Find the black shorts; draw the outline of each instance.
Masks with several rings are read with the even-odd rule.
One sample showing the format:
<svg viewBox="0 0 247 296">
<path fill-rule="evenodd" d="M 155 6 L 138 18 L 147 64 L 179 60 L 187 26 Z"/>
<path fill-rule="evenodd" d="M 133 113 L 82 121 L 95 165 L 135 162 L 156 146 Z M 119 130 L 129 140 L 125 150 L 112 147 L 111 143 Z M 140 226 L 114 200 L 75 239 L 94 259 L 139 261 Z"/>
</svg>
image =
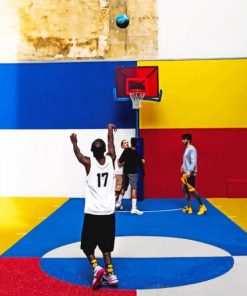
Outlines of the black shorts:
<svg viewBox="0 0 247 296">
<path fill-rule="evenodd" d="M 81 237 L 81 248 L 87 256 L 94 254 L 95 248 L 98 246 L 100 250 L 104 253 L 108 252 L 112 252 L 114 248 L 115 236 L 115 213 L 110 215 L 100 215 L 84 214 L 84 220 Z"/>
<path fill-rule="evenodd" d="M 195 177 L 196 176 L 192 175 L 191 176 L 187 178 L 187 183 L 191 185 L 191 186 L 195 188 Z"/>
<path fill-rule="evenodd" d="M 183 177 L 181 179 L 183 184 L 182 186 L 184 187 L 182 187 L 185 192 L 187 191 L 190 192 L 194 192 L 196 190 L 195 187 L 195 175 L 191 175 L 190 177 L 181 176 Z"/>
</svg>

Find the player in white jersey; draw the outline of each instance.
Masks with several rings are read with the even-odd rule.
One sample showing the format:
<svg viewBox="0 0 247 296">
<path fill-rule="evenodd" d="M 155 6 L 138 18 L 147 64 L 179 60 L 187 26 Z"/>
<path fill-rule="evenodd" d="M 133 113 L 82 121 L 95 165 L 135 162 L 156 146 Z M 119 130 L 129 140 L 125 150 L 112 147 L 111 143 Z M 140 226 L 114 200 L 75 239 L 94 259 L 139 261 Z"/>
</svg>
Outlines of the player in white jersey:
<svg viewBox="0 0 247 296">
<path fill-rule="evenodd" d="M 86 191 L 84 217 L 81 240 L 81 247 L 88 259 L 93 269 L 93 277 L 92 288 L 95 289 L 103 285 L 117 286 L 118 280 L 113 270 L 111 254 L 114 248 L 115 234 L 115 181 L 114 162 L 116 158 L 113 134 L 113 130 L 116 131 L 116 126 L 113 124 L 108 124 L 108 152 L 105 156 L 106 144 L 102 139 L 96 139 L 92 144 L 91 149 L 94 157 L 90 158 L 82 154 L 77 144 L 77 137 L 74 133 L 70 136 L 74 151 L 78 161 L 84 165 L 87 174 L 86 181 Z M 105 263 L 105 269 L 98 265 L 97 259 L 95 257 L 95 248 L 98 246 L 102 253 Z"/>
</svg>

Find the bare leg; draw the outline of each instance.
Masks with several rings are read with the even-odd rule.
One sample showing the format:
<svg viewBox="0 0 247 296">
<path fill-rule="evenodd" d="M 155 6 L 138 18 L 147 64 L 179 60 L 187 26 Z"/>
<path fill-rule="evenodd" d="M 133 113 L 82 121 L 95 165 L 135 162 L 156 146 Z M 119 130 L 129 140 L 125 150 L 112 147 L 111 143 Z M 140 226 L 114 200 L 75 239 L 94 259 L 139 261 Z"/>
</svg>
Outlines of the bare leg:
<svg viewBox="0 0 247 296">
<path fill-rule="evenodd" d="M 105 252 L 107 253 L 103 253 L 104 260 L 106 268 L 106 271 L 108 275 L 114 274 L 113 269 L 112 261 L 111 257 L 111 253 L 109 252 Z"/>
<path fill-rule="evenodd" d="M 115 202 L 117 202 L 120 194 L 120 191 L 115 191 Z"/>
<path fill-rule="evenodd" d="M 89 262 L 93 269 L 98 265 L 97 260 L 98 259 L 96 259 L 94 254 L 90 254 L 92 255 L 88 255 L 87 257 L 89 261 Z"/>
<path fill-rule="evenodd" d="M 92 288 L 95 289 L 99 288 L 100 287 L 102 278 L 105 272 L 105 270 L 101 267 L 98 264 L 97 259 L 96 259 L 94 254 L 89 254 L 91 255 L 87 255 L 87 257 L 93 270 L 93 275 Z"/>
<path fill-rule="evenodd" d="M 109 252 L 105 252 L 107 253 L 103 253 L 103 255 L 104 261 L 106 266 L 112 264 L 111 253 Z"/>
<path fill-rule="evenodd" d="M 133 199 L 137 199 L 137 189 L 131 189 L 131 198 Z"/>
<path fill-rule="evenodd" d="M 132 206 L 132 210 L 135 210 L 137 207 L 137 189 L 131 189 L 131 194 Z"/>
<path fill-rule="evenodd" d="M 123 187 L 117 197 L 116 202 L 116 209 L 122 210 L 123 209 L 122 204 L 122 200 L 125 193 L 125 189 L 124 191 Z"/>
</svg>

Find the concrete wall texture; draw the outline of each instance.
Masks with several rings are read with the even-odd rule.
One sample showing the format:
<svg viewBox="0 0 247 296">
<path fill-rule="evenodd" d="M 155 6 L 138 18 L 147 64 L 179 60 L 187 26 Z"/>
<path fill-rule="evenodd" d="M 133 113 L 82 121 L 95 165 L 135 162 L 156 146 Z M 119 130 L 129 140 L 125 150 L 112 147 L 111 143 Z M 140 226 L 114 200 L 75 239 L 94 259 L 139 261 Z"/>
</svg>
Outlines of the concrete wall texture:
<svg viewBox="0 0 247 296">
<path fill-rule="evenodd" d="M 182 196 L 179 172 L 183 150 L 180 137 L 183 132 L 193 133 L 193 142 L 199 153 L 197 182 L 199 191 L 206 197 L 247 197 L 246 151 L 247 145 L 247 84 L 246 80 L 247 68 L 247 4 L 245 0 L 205 1 L 162 0 L 112 1 L 85 1 L 29 0 L 21 1 L 3 0 L 0 4 L 0 149 L 0 196 L 83 196 L 85 177 L 83 170 L 76 162 L 69 141 L 70 131 L 78 132 L 82 150 L 88 153 L 91 141 L 100 135 L 105 138 L 107 122 L 115 122 L 120 129 L 116 137 L 116 145 L 123 138 L 129 138 L 134 135 L 135 115 L 130 102 L 118 103 L 113 101 L 112 90 L 115 85 L 115 70 L 117 66 L 143 66 L 154 65 L 159 67 L 159 87 L 164 91 L 161 103 L 144 102 L 140 114 L 141 135 L 144 139 L 144 150 L 146 162 L 146 173 L 144 185 L 144 196 L 153 198 Z M 118 29 L 115 24 L 115 16 L 119 13 L 125 13 L 131 18 L 128 29 Z M 119 146 L 116 152 L 121 153 Z"/>
</svg>

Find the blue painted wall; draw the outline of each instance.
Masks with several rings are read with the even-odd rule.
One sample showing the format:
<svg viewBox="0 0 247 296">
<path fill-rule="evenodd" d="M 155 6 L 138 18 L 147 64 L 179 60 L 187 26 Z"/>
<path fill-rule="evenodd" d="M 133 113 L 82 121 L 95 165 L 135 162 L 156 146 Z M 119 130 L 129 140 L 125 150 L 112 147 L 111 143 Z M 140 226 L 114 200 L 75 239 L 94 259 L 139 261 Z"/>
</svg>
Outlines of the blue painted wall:
<svg viewBox="0 0 247 296">
<path fill-rule="evenodd" d="M 136 62 L 63 62 L 59 63 L 31 63 L 9 64 L 0 64 L 0 129 L 52 129 L 93 128 L 105 128 L 109 122 L 114 122 L 120 128 L 135 128 L 135 112 L 132 110 L 130 102 L 118 103 L 113 100 L 113 89 L 115 86 L 115 70 L 117 66 L 135 66 Z"/>
</svg>

